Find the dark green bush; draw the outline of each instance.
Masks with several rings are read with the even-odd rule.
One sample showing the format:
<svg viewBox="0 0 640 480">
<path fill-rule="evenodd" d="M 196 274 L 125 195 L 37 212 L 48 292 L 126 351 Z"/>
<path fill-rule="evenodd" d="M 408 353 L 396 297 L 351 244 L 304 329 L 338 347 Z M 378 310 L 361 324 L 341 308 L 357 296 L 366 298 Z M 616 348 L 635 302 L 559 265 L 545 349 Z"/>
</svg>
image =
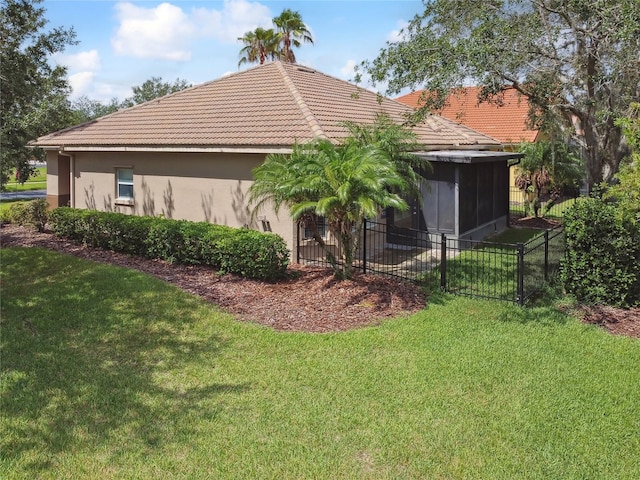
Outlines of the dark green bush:
<svg viewBox="0 0 640 480">
<path fill-rule="evenodd" d="M 48 205 L 45 199 L 37 199 L 29 201 L 15 203 L 9 206 L 6 215 L 6 221 L 20 225 L 28 225 L 32 226 L 41 232 L 44 230 L 49 218 Z"/>
<path fill-rule="evenodd" d="M 566 290 L 576 296 L 578 300 L 593 304 L 604 304 L 624 307 L 640 303 L 640 235 L 637 228 L 632 225 L 624 223 L 616 213 L 616 206 L 597 198 L 588 198 L 578 202 L 565 213 L 566 256 L 561 269 L 561 278 Z"/>
<path fill-rule="evenodd" d="M 289 261 L 289 253 L 283 239 L 277 235 L 263 233 L 247 229 L 239 229 L 206 223 L 150 217 L 140 217 L 116 213 L 60 207 L 51 212 L 51 224 L 55 234 L 86 245 L 184 264 L 200 264 L 213 266 L 224 273 L 236 273 L 247 277 L 269 280 L 283 277 Z"/>
<path fill-rule="evenodd" d="M 216 241 L 215 248 L 221 271 L 227 273 L 233 273 L 252 278 L 269 279 L 281 277 L 284 272 L 281 266 L 288 264 L 288 252 L 281 237 L 274 234 L 260 232 L 247 229 L 239 229 L 235 235 L 225 236 Z"/>
</svg>

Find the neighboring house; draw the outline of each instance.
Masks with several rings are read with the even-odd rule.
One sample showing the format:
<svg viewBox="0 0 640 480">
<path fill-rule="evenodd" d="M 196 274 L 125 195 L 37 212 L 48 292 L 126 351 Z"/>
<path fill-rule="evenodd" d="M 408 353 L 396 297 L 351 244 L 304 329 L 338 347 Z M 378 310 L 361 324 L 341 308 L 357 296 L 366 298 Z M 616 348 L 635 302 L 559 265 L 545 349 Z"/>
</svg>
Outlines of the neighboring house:
<svg viewBox="0 0 640 480">
<path fill-rule="evenodd" d="M 252 183 L 252 169 L 260 164 L 269 153 L 290 153 L 294 143 L 305 143 L 317 138 L 327 138 L 337 143 L 349 134 L 341 122 L 371 123 L 380 111 L 400 123 L 411 109 L 405 105 L 307 67 L 275 61 L 240 72 L 114 113 L 87 123 L 42 136 L 30 144 L 47 150 L 47 199 L 52 207 L 67 205 L 74 207 L 143 215 L 162 215 L 166 217 L 269 230 L 282 236 L 293 251 L 296 245 L 296 227 L 285 210 L 277 217 L 269 208 L 254 218 L 248 204 L 248 189 Z M 468 150 L 471 156 L 478 151 L 496 150 L 501 142 L 447 119 L 433 114 L 413 129 L 423 151 Z M 494 162 L 504 172 L 509 154 L 485 155 L 481 162 Z M 490 220 L 502 219 L 507 198 Z"/>
<path fill-rule="evenodd" d="M 434 113 L 466 126 L 498 140 L 508 149 L 512 149 L 524 142 L 534 142 L 538 140 L 540 132 L 536 129 L 531 129 L 528 124 L 529 104 L 526 98 L 521 96 L 515 89 L 509 88 L 505 90 L 499 101 L 483 102 L 478 102 L 479 87 L 466 87 L 453 91 L 446 100 L 444 107 Z M 425 103 L 420 99 L 424 91 L 418 91 L 400 97 L 395 100 L 416 109 Z"/>
<path fill-rule="evenodd" d="M 484 102 L 480 103 L 478 99 L 481 87 L 466 87 L 453 91 L 446 100 L 443 108 L 434 113 L 461 124 L 499 140 L 507 151 L 517 151 L 519 144 L 540 141 L 540 130 L 529 128 L 529 104 L 526 98 L 512 88 L 506 89 L 498 100 Z M 414 108 L 418 108 L 425 103 L 421 96 L 424 91 L 420 90 L 400 97 L 395 100 Z M 509 184 L 511 188 L 511 200 L 517 202 L 521 200 L 521 195 L 515 186 L 515 178 L 517 174 L 514 168 L 510 168 L 510 175 Z"/>
</svg>

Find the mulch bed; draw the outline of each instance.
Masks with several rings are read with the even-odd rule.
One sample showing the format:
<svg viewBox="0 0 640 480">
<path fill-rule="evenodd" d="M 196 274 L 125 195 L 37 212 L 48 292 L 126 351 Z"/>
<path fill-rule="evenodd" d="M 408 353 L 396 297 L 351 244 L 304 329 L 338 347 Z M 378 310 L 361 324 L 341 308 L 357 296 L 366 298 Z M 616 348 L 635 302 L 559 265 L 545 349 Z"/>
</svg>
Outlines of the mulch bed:
<svg viewBox="0 0 640 480">
<path fill-rule="evenodd" d="M 560 225 L 562 223 L 559 221 L 554 219 L 550 219 L 539 217 L 511 217 L 509 220 L 510 226 L 515 227 L 527 228 L 542 229 L 552 229 Z"/>
<path fill-rule="evenodd" d="M 358 274 L 353 280 L 336 281 L 329 269 L 291 265 L 285 279 L 272 283 L 248 279 L 234 275 L 220 275 L 214 269 L 204 266 L 185 266 L 77 245 L 48 233 L 39 233 L 27 228 L 11 225 L 3 225 L 0 233 L 1 247 L 22 246 L 37 246 L 100 262 L 131 268 L 150 274 L 221 307 L 242 320 L 254 322 L 271 327 L 277 330 L 315 332 L 342 331 L 380 323 L 383 319 L 412 314 L 423 309 L 426 304 L 426 294 L 417 285 L 392 278 Z"/>
<path fill-rule="evenodd" d="M 396 279 L 373 275 L 358 275 L 352 280 L 337 282 L 329 269 L 291 265 L 287 277 L 281 281 L 270 283 L 243 278 L 235 275 L 220 275 L 211 267 L 178 265 L 74 244 L 49 233 L 39 233 L 27 228 L 11 225 L 3 225 L 0 234 L 1 247 L 22 246 L 37 246 L 100 262 L 131 268 L 150 274 L 221 307 L 241 320 L 255 322 L 281 331 L 326 332 L 347 330 L 380 323 L 383 319 L 412 314 L 423 309 L 427 301 L 424 291 L 416 285 Z M 603 306 L 579 306 L 576 312 L 584 322 L 600 325 L 613 334 L 640 338 L 640 308 L 626 310 Z"/>
<path fill-rule="evenodd" d="M 598 325 L 604 328 L 612 334 L 629 336 L 631 337 L 640 338 L 640 308 L 628 309 L 623 309 L 607 306 L 597 305 L 591 306 L 581 305 L 572 312 L 580 317 L 583 322 Z M 558 226 L 562 223 L 557 220 L 538 217 L 512 217 L 509 224 L 514 227 L 542 229 L 551 229 Z"/>
<path fill-rule="evenodd" d="M 623 309 L 599 305 L 593 306 L 578 306 L 577 313 L 585 323 L 589 323 L 598 325 L 604 328 L 612 334 L 640 338 L 640 308 L 628 309 Z"/>
</svg>

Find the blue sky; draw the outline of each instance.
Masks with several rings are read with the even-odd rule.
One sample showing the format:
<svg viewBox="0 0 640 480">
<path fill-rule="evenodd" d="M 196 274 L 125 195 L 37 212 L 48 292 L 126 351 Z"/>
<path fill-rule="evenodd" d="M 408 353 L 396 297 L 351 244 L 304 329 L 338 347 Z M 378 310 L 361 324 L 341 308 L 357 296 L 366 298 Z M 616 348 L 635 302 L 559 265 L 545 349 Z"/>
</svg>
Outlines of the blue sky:
<svg viewBox="0 0 640 480">
<path fill-rule="evenodd" d="M 271 19 L 287 8 L 298 11 L 312 33 L 315 45 L 305 44 L 295 52 L 299 63 L 315 68 L 327 74 L 347 80 L 353 80 L 353 66 L 364 60 L 372 60 L 386 43 L 398 38 L 399 32 L 414 15 L 422 11 L 421 0 L 300 0 L 296 1 L 242 0 L 198 1 L 176 0 L 164 1 L 45 0 L 42 4 L 48 24 L 46 28 L 62 27 L 75 29 L 79 45 L 66 47 L 64 54 L 55 55 L 55 61 L 68 67 L 69 79 L 73 89 L 72 99 L 82 96 L 105 102 L 115 97 L 121 100 L 132 95 L 131 87 L 155 76 L 171 82 L 178 78 L 197 84 L 216 79 L 226 74 L 238 71 L 239 52 L 242 47 L 236 38 L 259 26 L 271 28 Z"/>
</svg>

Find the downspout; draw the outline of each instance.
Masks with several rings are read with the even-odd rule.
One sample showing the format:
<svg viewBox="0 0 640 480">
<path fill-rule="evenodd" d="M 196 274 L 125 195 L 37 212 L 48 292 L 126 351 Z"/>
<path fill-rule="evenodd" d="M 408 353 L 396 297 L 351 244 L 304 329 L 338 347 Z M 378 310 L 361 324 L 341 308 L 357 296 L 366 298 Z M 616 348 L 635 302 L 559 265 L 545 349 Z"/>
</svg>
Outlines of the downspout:
<svg viewBox="0 0 640 480">
<path fill-rule="evenodd" d="M 75 154 L 69 154 L 70 160 L 70 207 L 75 209 Z"/>
</svg>

